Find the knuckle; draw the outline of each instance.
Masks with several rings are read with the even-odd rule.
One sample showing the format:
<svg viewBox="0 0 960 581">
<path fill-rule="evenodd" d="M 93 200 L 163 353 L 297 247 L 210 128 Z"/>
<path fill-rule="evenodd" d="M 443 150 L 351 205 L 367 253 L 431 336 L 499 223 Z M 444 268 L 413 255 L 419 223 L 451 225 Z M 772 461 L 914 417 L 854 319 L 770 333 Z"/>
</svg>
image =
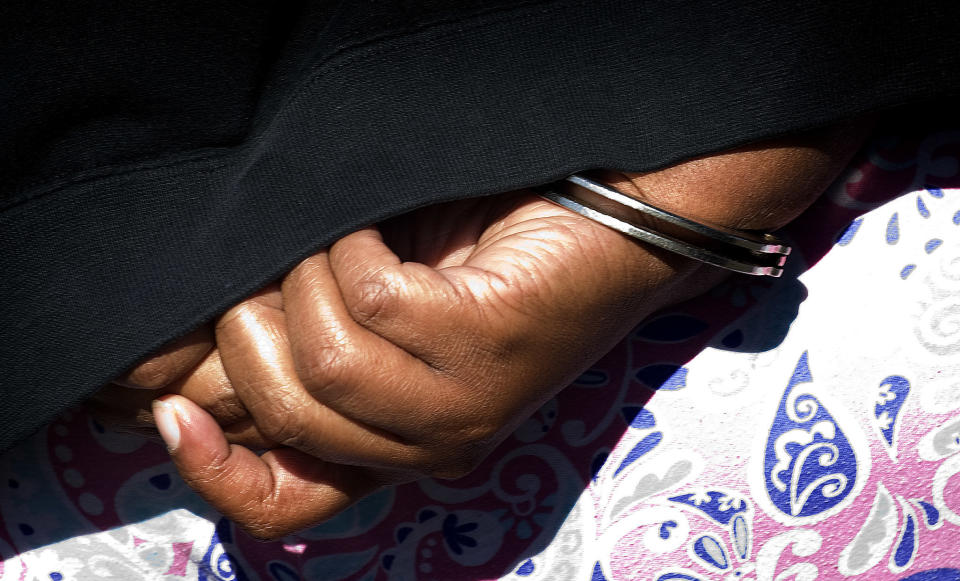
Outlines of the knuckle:
<svg viewBox="0 0 960 581">
<path fill-rule="evenodd" d="M 352 318 L 360 324 L 366 326 L 373 323 L 379 319 L 387 317 L 392 313 L 399 298 L 401 289 L 398 281 L 385 270 L 382 270 L 358 282 L 349 292 L 345 293 L 345 299 L 348 310 Z"/>
<path fill-rule="evenodd" d="M 284 418 L 292 417 L 303 409 L 304 403 L 299 393 L 297 386 L 278 383 L 272 376 L 260 376 L 251 378 L 246 378 L 236 383 L 239 404 L 246 408 L 257 421 L 277 421 Z"/>
<path fill-rule="evenodd" d="M 328 333 L 319 333 L 300 349 L 295 357 L 297 375 L 311 396 L 322 401 L 328 402 L 342 395 L 339 391 L 342 386 L 349 385 L 356 373 L 364 368 L 365 360 L 361 351 L 342 328 L 330 328 Z"/>
<path fill-rule="evenodd" d="M 171 361 L 166 355 L 159 355 L 150 358 L 133 368 L 125 377 L 125 382 L 141 387 L 154 389 L 164 387 L 177 378 L 180 370 L 176 368 L 175 362 Z"/>
<path fill-rule="evenodd" d="M 143 359 L 119 379 L 122 385 L 153 389 L 167 387 L 200 362 L 214 348 L 208 327 L 202 327 L 189 334 L 170 342 L 149 356 Z"/>
<path fill-rule="evenodd" d="M 304 427 L 295 419 L 296 415 L 284 415 L 280 416 L 273 416 L 272 421 L 264 422 L 257 422 L 257 426 L 259 430 L 266 438 L 283 446 L 294 448 L 299 448 L 303 445 L 305 438 Z"/>
<path fill-rule="evenodd" d="M 306 408 L 308 404 L 293 394 L 273 391 L 268 393 L 252 392 L 258 394 L 255 399 L 248 399 L 243 402 L 259 432 L 268 439 L 280 444 L 295 446 L 304 439 L 304 418 L 308 416 Z"/>
<path fill-rule="evenodd" d="M 232 331 L 236 329 L 238 325 L 242 326 L 244 321 L 257 317 L 259 311 L 262 307 L 257 302 L 250 300 L 245 300 L 232 307 L 216 321 L 215 331 L 218 336 L 223 333 Z"/>
<path fill-rule="evenodd" d="M 316 330 L 315 334 L 307 338 L 296 350 L 295 358 L 298 374 L 305 382 L 311 383 L 315 382 L 322 383 L 342 365 L 345 354 L 350 351 L 350 340 L 346 333 L 339 324 L 332 322 L 326 326 Z"/>
<path fill-rule="evenodd" d="M 233 393 L 228 394 L 219 394 L 212 400 L 208 402 L 203 402 L 202 407 L 222 425 L 235 422 L 248 417 L 248 413 L 246 409 L 240 401 Z"/>
</svg>

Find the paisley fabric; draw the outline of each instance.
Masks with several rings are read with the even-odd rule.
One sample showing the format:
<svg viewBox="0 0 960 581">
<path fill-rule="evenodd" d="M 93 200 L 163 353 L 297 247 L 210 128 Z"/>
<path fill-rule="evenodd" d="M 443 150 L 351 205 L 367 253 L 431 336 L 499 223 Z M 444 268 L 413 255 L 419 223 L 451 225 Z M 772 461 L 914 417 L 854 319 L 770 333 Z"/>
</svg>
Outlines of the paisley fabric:
<svg viewBox="0 0 960 581">
<path fill-rule="evenodd" d="M 937 130 L 877 138 L 819 202 L 785 232 L 797 248 L 788 265 L 793 275 L 774 281 L 738 277 L 699 299 L 655 315 L 529 420 L 472 475 L 455 481 L 429 480 L 379 492 L 325 524 L 275 543 L 254 542 L 209 508 L 181 482 L 159 446 L 104 430 L 80 410 L 65 414 L 38 435 L 0 457 L 0 581 L 121 579 L 274 580 L 480 579 L 601 580 L 865 579 L 960 580 L 960 131 Z"/>
</svg>

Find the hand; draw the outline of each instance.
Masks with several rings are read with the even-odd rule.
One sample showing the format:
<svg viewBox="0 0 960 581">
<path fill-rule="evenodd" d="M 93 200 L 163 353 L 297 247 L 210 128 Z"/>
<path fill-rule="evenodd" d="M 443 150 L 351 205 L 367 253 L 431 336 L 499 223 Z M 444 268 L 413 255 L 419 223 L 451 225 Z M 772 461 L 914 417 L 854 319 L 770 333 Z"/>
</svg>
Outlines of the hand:
<svg viewBox="0 0 960 581">
<path fill-rule="evenodd" d="M 283 282 L 282 294 L 268 293 L 231 309 L 218 323 L 217 340 L 226 373 L 257 426 L 270 438 L 286 446 L 259 456 L 227 443 L 212 420 L 184 398 L 169 398 L 183 426 L 172 456 L 188 482 L 224 513 L 260 536 L 275 536 L 331 516 L 375 487 L 430 475 L 450 477 L 467 473 L 522 420 L 602 354 L 652 308 L 663 304 L 664 280 L 676 277 L 674 266 L 618 234 L 526 193 L 427 209 L 384 226 L 355 233 L 298 266 Z M 692 272 L 692 265 L 669 256 L 677 268 Z"/>
<path fill-rule="evenodd" d="M 215 506 L 260 536 L 274 536 L 332 515 L 377 486 L 433 475 L 452 476 L 466 473 L 531 412 L 613 344 L 645 313 L 643 287 L 630 285 L 621 272 L 644 274 L 648 263 L 668 274 L 671 269 L 627 238 L 528 194 L 465 202 L 424 210 L 384 226 L 393 246 L 414 262 L 402 264 L 373 228 L 351 235 L 300 265 L 284 281 L 282 296 L 276 287 L 263 291 L 225 314 L 217 325 L 217 347 L 202 364 L 166 389 L 190 397 L 185 387 L 202 384 L 204 374 L 217 394 L 228 376 L 243 405 L 268 438 L 289 446 L 257 456 L 237 446 L 224 458 L 216 457 L 227 443 L 214 422 L 186 398 L 171 398 L 180 409 L 183 443 L 194 437 L 200 446 L 182 445 L 173 452 L 188 481 Z M 389 304 L 365 317 L 366 297 L 387 299 L 393 291 L 397 300 L 412 300 L 392 315 Z M 375 295 L 363 295 L 385 277 L 393 277 L 393 286 Z M 266 482 L 286 483 L 273 502 Z M 566 281 L 562 284 L 540 289 L 540 276 Z M 582 340 L 592 346 L 573 359 L 569 354 Z M 609 267 L 580 270 L 584 260 Z M 316 498 L 315 503 L 289 502 L 289 498 Z M 191 474 L 191 459 L 202 474 Z"/>
<path fill-rule="evenodd" d="M 217 338 L 226 372 L 257 426 L 270 438 L 285 446 L 259 456 L 229 443 L 209 416 L 186 399 L 172 396 L 157 408 L 175 463 L 187 481 L 220 510 L 259 537 L 275 537 L 329 517 L 377 487 L 429 475 L 449 477 L 466 473 L 534 409 L 568 382 L 652 310 L 710 287 L 721 273 L 648 248 L 525 193 L 430 208 L 351 235 L 298 266 L 283 282 L 282 293 L 243 303 L 226 314 L 218 324 Z M 828 151 L 806 147 L 754 149 L 695 161 L 645 176 L 606 176 L 620 188 L 655 196 L 654 203 L 698 219 L 741 227 L 773 228 L 790 220 L 824 189 L 854 149 L 834 142 Z"/>
</svg>

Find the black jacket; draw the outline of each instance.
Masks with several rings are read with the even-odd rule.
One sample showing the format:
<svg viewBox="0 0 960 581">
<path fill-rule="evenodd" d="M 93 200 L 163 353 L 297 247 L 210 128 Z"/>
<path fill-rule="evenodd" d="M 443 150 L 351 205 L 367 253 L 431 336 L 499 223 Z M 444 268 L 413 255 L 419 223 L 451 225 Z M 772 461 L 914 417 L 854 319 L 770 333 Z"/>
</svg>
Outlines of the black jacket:
<svg viewBox="0 0 960 581">
<path fill-rule="evenodd" d="M 553 180 L 594 166 L 646 171 L 691 156 L 895 106 L 947 98 L 957 94 L 959 2 L 785 2 L 554 0 L 277 2 L 266 0 L 80 2 L 5 0 L 0 12 L 0 449 L 9 445 L 114 377 L 145 354 L 215 316 L 328 243 L 361 225 L 441 200 L 484 195 Z"/>
</svg>

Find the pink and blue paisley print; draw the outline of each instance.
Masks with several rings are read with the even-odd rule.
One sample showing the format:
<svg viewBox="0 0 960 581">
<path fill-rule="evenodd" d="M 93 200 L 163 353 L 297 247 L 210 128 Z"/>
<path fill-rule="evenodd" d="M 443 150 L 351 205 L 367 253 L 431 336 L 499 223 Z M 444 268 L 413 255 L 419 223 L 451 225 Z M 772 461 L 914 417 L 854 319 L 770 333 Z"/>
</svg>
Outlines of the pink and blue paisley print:
<svg viewBox="0 0 960 581">
<path fill-rule="evenodd" d="M 960 133 L 936 130 L 874 141 L 818 203 L 785 232 L 797 250 L 783 280 L 733 279 L 701 298 L 650 318 L 572 385 L 525 422 L 475 473 L 455 481 L 428 480 L 376 493 L 325 524 L 273 543 L 254 542 L 210 509 L 181 482 L 159 446 L 105 431 L 82 412 L 68 413 L 0 459 L 0 580 L 172 579 L 293 581 L 398 579 L 627 580 L 899 579 L 913 581 L 960 581 L 960 161 Z"/>
</svg>

